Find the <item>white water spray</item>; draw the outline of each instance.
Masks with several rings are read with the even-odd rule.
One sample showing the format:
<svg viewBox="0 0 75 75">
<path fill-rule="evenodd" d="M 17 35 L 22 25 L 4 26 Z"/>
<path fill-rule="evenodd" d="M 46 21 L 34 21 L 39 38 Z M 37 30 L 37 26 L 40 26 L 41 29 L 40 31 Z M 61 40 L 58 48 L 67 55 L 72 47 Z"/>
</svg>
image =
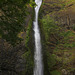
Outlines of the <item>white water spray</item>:
<svg viewBox="0 0 75 75">
<path fill-rule="evenodd" d="M 35 44 L 34 60 L 34 65 L 35 63 L 34 71 L 34 75 L 43 75 L 43 68 L 42 55 L 42 50 L 41 52 L 42 48 L 41 43 L 40 33 L 38 25 L 38 14 L 42 1 L 43 0 L 35 0 L 35 2 L 37 5 L 35 8 L 35 21 L 33 22 L 34 26 L 34 30 L 33 28 L 34 32 Z"/>
</svg>

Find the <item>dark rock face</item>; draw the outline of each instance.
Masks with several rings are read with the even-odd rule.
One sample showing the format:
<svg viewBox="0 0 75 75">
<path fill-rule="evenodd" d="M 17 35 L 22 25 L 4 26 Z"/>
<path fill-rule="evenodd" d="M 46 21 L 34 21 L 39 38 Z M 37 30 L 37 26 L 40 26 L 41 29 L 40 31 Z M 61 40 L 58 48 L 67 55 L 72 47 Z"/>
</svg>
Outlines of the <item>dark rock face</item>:
<svg viewBox="0 0 75 75">
<path fill-rule="evenodd" d="M 0 39 L 0 42 L 4 43 L 0 45 L 0 75 L 20 75 L 18 74 L 21 70 L 25 69 L 23 65 L 25 64 L 25 59 L 22 59 L 21 56 L 25 52 L 26 48 L 25 48 L 25 45 L 21 44 L 15 47 L 9 46 L 9 44 L 7 44 L 5 47 L 4 45 L 6 42 L 2 41 L 2 39 Z M 9 46 L 9 47 L 8 46 Z M 7 49 L 8 48 L 8 49 Z M 7 50 L 6 49 L 7 49 Z"/>
<path fill-rule="evenodd" d="M 27 75 L 25 72 L 26 71 L 27 73 L 26 68 L 28 68 L 29 65 L 30 64 L 29 61 L 27 61 L 28 60 L 22 57 L 24 53 L 25 54 L 28 50 L 28 48 L 26 46 L 25 41 L 27 40 L 26 37 L 28 35 L 29 35 L 30 38 L 31 32 L 29 32 L 29 34 L 26 34 L 27 28 L 29 27 L 29 23 L 32 23 L 29 21 L 32 21 L 31 17 L 32 19 L 33 15 L 32 16 L 33 13 L 32 8 L 28 6 L 28 7 L 27 11 L 30 12 L 32 12 L 30 14 L 26 16 L 25 23 L 24 25 L 26 29 L 26 31 L 21 32 L 19 35 L 19 37 L 23 38 L 24 40 L 20 42 L 22 43 L 18 44 L 14 47 L 3 39 L 1 37 L 0 40 L 0 75 L 25 75 L 26 74 Z M 31 46 L 32 48 L 31 43 L 33 42 L 30 42 L 30 46 L 28 43 L 29 47 Z M 28 72 L 31 70 L 31 71 L 34 69 L 30 68 L 30 70 Z M 32 74 L 28 73 L 28 75 L 30 75 Z M 32 38 L 28 39 L 31 40 L 32 40 Z M 31 49 L 30 49 L 30 50 L 34 51 Z M 31 57 L 32 57 L 32 56 L 30 53 Z M 32 58 L 31 61 L 33 61 Z M 28 62 L 29 64 L 26 63 Z"/>
</svg>

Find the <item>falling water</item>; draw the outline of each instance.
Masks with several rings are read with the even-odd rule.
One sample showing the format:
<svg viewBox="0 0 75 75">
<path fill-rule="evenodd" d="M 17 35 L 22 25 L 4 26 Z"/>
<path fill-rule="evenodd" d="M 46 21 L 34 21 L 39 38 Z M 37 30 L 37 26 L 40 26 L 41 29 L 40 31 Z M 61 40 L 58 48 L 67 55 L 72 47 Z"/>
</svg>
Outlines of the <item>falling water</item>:
<svg viewBox="0 0 75 75">
<path fill-rule="evenodd" d="M 38 25 L 38 14 L 42 1 L 43 0 L 35 0 L 35 2 L 37 5 L 35 8 L 35 21 L 33 22 L 34 26 L 34 30 L 33 28 L 34 32 L 35 44 L 34 60 L 35 65 L 34 70 L 34 75 L 43 75 L 43 69 L 42 56 L 42 50 L 41 52 L 42 48 L 41 43 L 40 33 Z"/>
</svg>

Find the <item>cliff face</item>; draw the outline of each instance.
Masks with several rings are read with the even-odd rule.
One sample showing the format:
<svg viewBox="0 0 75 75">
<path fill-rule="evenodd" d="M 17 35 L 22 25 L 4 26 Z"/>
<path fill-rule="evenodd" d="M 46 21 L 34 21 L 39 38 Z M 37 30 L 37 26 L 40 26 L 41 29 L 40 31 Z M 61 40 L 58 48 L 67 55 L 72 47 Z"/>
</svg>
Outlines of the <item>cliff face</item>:
<svg viewBox="0 0 75 75">
<path fill-rule="evenodd" d="M 75 14 L 74 16 L 75 10 L 74 11 L 75 5 L 74 6 L 75 1 L 73 0 L 60 0 L 62 1 L 58 0 L 46 0 L 42 2 L 44 3 L 42 4 L 39 16 L 40 17 L 39 20 L 42 36 L 43 37 L 44 37 L 42 41 L 43 41 L 43 46 L 46 47 L 42 50 L 44 50 L 44 60 L 45 64 L 44 62 L 45 65 L 46 63 L 45 70 L 50 73 L 50 75 L 74 75 L 75 73 L 75 53 L 74 55 L 75 50 L 75 46 L 74 42 L 75 44 L 74 40 L 75 42 L 74 36 L 75 38 L 75 24 L 74 19 L 75 21 Z M 45 75 L 49 75 L 49 74 L 46 73 Z"/>
<path fill-rule="evenodd" d="M 75 3 L 74 5 L 75 1 L 73 0 L 65 0 L 67 1 L 61 0 L 62 1 L 56 0 L 45 0 L 43 3 L 41 11 L 42 10 L 43 11 L 42 15 L 44 16 L 48 14 L 52 17 L 54 17 L 57 22 L 58 20 L 58 24 L 65 26 L 70 27 L 72 28 L 75 23 L 74 21 L 75 19 L 73 18 L 75 18 L 74 14 L 75 12 L 74 7 L 75 9 Z"/>
<path fill-rule="evenodd" d="M 21 44 L 18 44 L 14 47 L 10 44 L 0 37 L 0 75 L 32 75 L 33 73 L 33 47 L 31 39 L 32 41 L 31 33 L 32 35 L 32 23 L 33 13 L 33 9 L 29 6 L 28 5 L 27 11 L 32 13 L 29 13 L 26 17 L 24 26 L 26 30 L 19 33 L 18 36 L 19 37 L 23 39 L 24 40 L 19 43 Z"/>
</svg>

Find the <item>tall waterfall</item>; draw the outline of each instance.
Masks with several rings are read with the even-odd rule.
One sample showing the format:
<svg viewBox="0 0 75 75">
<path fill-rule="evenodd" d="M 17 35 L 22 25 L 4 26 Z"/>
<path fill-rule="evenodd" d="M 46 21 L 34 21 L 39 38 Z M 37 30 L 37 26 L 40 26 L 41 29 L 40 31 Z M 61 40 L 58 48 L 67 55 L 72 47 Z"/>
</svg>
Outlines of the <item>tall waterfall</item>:
<svg viewBox="0 0 75 75">
<path fill-rule="evenodd" d="M 35 0 L 35 2 L 37 5 L 35 8 L 35 21 L 33 23 L 34 27 L 33 31 L 34 29 L 34 34 L 35 42 L 35 46 L 34 59 L 34 65 L 35 63 L 34 71 L 34 75 L 43 75 L 43 68 L 42 55 L 42 50 L 41 52 L 42 48 L 41 43 L 40 33 L 38 25 L 38 14 L 42 1 L 43 0 Z"/>
</svg>

